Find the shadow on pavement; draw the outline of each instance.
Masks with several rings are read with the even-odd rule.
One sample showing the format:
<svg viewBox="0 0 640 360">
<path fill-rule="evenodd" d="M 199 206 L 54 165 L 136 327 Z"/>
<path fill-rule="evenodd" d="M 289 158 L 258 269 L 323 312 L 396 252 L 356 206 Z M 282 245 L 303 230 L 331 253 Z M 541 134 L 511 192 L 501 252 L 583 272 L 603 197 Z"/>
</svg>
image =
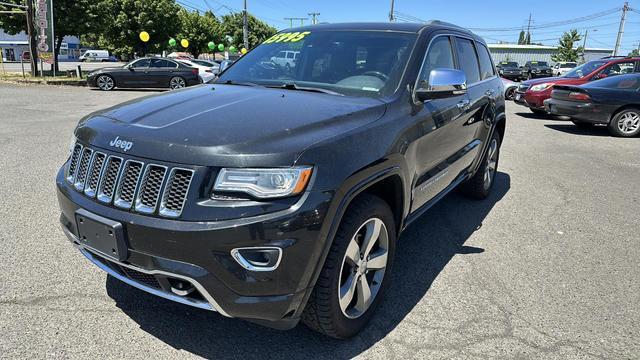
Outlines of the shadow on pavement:
<svg viewBox="0 0 640 360">
<path fill-rule="evenodd" d="M 148 294 L 127 285 L 111 277 L 107 278 L 106 287 L 108 295 L 115 300 L 117 306 L 144 330 L 170 346 L 207 358 L 233 358 L 254 359 L 277 358 L 299 359 L 303 358 L 322 359 L 351 358 L 360 354 L 382 339 L 404 319 L 427 293 L 435 279 L 453 257 L 457 255 L 468 256 L 483 252 L 483 249 L 464 245 L 471 235 L 482 226 L 483 220 L 510 189 L 510 176 L 498 171 L 490 197 L 483 201 L 470 200 L 455 192 L 446 197 L 405 230 L 398 245 L 391 283 L 386 296 L 369 326 L 362 333 L 350 340 L 342 341 L 327 338 L 310 330 L 301 324 L 293 330 L 281 332 L 236 319 L 229 319 L 217 314 L 174 303 Z"/>
<path fill-rule="evenodd" d="M 161 88 L 115 88 L 109 91 L 114 92 L 164 92 L 169 91 L 169 89 Z M 91 87 L 89 89 L 92 91 L 103 91 L 102 89 Z"/>
<path fill-rule="evenodd" d="M 564 125 L 554 124 L 543 125 L 547 128 L 571 134 L 580 135 L 612 137 L 608 130 L 606 126 L 579 127 L 572 123 Z"/>
<path fill-rule="evenodd" d="M 537 120 L 541 120 L 558 121 L 565 122 L 569 120 L 568 118 L 564 117 L 547 114 L 538 115 L 531 112 L 516 112 L 515 114 L 524 118 L 528 119 Z"/>
</svg>

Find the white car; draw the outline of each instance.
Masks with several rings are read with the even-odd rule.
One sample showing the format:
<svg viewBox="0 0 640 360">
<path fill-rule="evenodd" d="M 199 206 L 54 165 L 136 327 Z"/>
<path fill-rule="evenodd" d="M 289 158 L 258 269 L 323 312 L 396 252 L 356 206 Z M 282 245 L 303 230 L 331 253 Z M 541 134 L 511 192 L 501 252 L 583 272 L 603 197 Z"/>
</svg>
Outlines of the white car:
<svg viewBox="0 0 640 360">
<path fill-rule="evenodd" d="M 86 50 L 81 56 L 80 54 L 79 61 L 82 62 L 87 62 L 94 61 L 105 62 L 110 60 L 109 52 L 106 50 Z"/>
<path fill-rule="evenodd" d="M 194 60 L 189 60 L 193 63 L 210 68 L 213 72 L 214 74 L 218 74 L 220 71 L 220 64 L 214 61 L 203 60 L 197 59 L 192 59 Z"/>
<path fill-rule="evenodd" d="M 271 58 L 271 62 L 275 64 L 285 68 L 288 70 L 294 68 L 300 51 L 280 51 L 277 55 Z"/>
<path fill-rule="evenodd" d="M 198 74 L 203 83 L 207 83 L 214 79 L 216 76 L 211 67 L 202 65 L 197 63 L 192 60 L 181 59 L 176 61 L 178 61 L 188 66 L 198 69 Z"/>
<path fill-rule="evenodd" d="M 558 62 L 560 63 L 556 63 L 553 67 L 553 75 L 556 76 L 563 76 L 567 73 L 572 70 L 577 66 L 577 62 Z"/>
</svg>

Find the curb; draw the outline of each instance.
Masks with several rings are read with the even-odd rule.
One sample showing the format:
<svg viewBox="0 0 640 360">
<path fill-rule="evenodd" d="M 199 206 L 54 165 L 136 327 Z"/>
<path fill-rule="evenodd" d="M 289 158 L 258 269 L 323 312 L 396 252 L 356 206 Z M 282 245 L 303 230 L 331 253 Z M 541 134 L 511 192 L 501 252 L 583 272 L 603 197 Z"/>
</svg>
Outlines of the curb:
<svg viewBox="0 0 640 360">
<path fill-rule="evenodd" d="M 86 80 L 63 81 L 59 80 L 21 80 L 23 79 L 10 80 L 0 79 L 0 82 L 5 83 L 33 84 L 42 85 L 66 86 L 86 87 L 87 85 Z"/>
</svg>

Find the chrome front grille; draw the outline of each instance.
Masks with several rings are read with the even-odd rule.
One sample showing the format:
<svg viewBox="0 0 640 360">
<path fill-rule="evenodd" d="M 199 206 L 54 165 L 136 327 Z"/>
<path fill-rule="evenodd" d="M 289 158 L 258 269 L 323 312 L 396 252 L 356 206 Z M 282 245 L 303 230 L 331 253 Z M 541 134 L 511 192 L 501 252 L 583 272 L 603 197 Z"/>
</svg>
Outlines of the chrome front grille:
<svg viewBox="0 0 640 360">
<path fill-rule="evenodd" d="M 133 203 L 136 190 L 141 173 L 142 173 L 143 163 L 141 162 L 131 160 L 127 160 L 126 162 L 116 189 L 116 194 L 114 202 L 115 205 L 121 208 L 130 209 Z"/>
<path fill-rule="evenodd" d="M 171 170 L 163 195 L 160 207 L 159 213 L 164 216 L 171 217 L 178 217 L 182 211 L 186 198 L 193 174 L 192 170 L 177 168 Z"/>
<path fill-rule="evenodd" d="M 82 155 L 75 175 L 75 179 L 74 186 L 77 190 L 82 191 L 84 187 L 89 166 L 93 155 L 93 150 L 89 148 L 83 148 Z"/>
<path fill-rule="evenodd" d="M 98 184 L 105 164 L 106 156 L 104 153 L 96 152 L 94 155 L 93 162 L 91 166 L 91 171 L 88 176 L 84 190 L 84 194 L 92 198 L 96 196 Z"/>
<path fill-rule="evenodd" d="M 140 161 L 113 156 L 76 144 L 67 164 L 65 176 L 68 182 L 78 191 L 91 198 L 95 198 L 102 203 L 112 205 L 122 209 L 133 210 L 140 213 L 151 215 L 156 213 L 162 216 L 175 218 L 181 215 L 184 207 L 194 172 L 193 170 L 181 168 L 170 168 L 156 164 L 145 164 Z"/>
<path fill-rule="evenodd" d="M 136 199 L 135 210 L 144 213 L 154 213 L 157 207 L 161 190 L 166 172 L 166 167 L 157 165 L 147 165 L 145 172 L 143 176 L 138 195 Z"/>
</svg>

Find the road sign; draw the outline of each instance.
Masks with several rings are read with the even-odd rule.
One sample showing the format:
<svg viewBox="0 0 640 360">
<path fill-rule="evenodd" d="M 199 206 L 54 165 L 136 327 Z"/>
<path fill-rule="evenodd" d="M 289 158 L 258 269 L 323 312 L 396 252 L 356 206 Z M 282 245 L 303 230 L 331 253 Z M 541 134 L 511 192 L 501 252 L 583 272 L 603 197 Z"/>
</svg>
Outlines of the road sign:
<svg viewBox="0 0 640 360">
<path fill-rule="evenodd" d="M 54 53 L 54 39 L 53 4 L 53 0 L 36 0 L 35 22 L 37 29 L 37 47 L 39 58 L 45 62 L 53 65 L 55 60 Z"/>
</svg>

